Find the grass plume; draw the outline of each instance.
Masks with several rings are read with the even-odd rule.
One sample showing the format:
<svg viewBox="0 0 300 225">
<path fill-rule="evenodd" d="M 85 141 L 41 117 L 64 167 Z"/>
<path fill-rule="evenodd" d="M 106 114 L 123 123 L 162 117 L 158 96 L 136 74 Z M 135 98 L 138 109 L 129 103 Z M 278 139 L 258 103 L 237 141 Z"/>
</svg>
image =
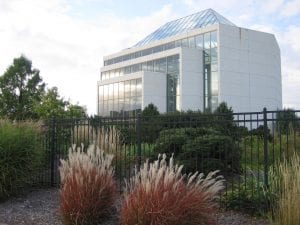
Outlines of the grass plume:
<svg viewBox="0 0 300 225">
<path fill-rule="evenodd" d="M 114 171 L 112 165 L 113 155 L 106 154 L 101 150 L 93 145 L 89 145 L 87 152 L 83 152 L 84 146 L 76 148 L 74 147 L 69 149 L 68 160 L 61 160 L 60 172 L 61 180 L 61 187 L 59 195 L 60 197 L 60 211 L 63 218 L 64 224 L 68 225 L 75 224 L 85 225 L 86 224 L 96 224 L 102 220 L 110 211 L 114 203 L 117 192 L 116 184 L 114 178 Z"/>
<path fill-rule="evenodd" d="M 146 161 L 140 171 L 136 171 L 135 175 L 126 185 L 124 199 L 120 212 L 120 220 L 122 225 L 203 225 L 207 225 L 216 224 L 213 216 L 216 209 L 216 199 L 219 193 L 223 188 L 223 178 L 220 176 L 216 176 L 217 171 L 209 173 L 206 177 L 202 174 L 196 173 L 187 175 L 182 173 L 183 166 L 175 165 L 173 157 L 167 162 L 165 153 L 162 157 L 160 156 L 153 164 Z"/>
</svg>

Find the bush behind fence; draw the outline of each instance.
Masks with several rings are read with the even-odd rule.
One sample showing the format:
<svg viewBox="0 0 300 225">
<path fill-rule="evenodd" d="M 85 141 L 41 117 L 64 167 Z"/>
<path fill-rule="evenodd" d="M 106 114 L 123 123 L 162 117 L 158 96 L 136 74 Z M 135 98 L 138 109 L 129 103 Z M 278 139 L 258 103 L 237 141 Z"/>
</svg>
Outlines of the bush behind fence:
<svg viewBox="0 0 300 225">
<path fill-rule="evenodd" d="M 133 176 L 135 167 L 139 167 L 146 159 L 155 160 L 159 153 L 165 153 L 170 157 L 173 153 L 176 161 L 184 165 L 184 172 L 193 172 L 197 170 L 205 173 L 218 169 L 226 180 L 226 189 L 223 195 L 223 203 L 230 207 L 234 201 L 234 206 L 242 205 L 244 207 L 255 211 L 254 206 L 259 203 L 263 208 L 268 206 L 266 194 L 269 177 L 269 169 L 277 161 L 296 152 L 300 152 L 300 139 L 298 111 L 267 111 L 265 108 L 263 112 L 214 114 L 196 113 L 191 112 L 171 115 L 138 116 L 127 118 L 99 118 L 69 119 L 54 119 L 44 122 L 43 131 L 45 158 L 45 163 L 36 181 L 39 184 L 59 186 L 59 175 L 58 171 L 59 161 L 67 156 L 68 150 L 72 144 L 88 146 L 91 142 L 98 145 L 103 151 L 114 154 L 115 174 L 121 191 L 125 179 Z"/>
</svg>

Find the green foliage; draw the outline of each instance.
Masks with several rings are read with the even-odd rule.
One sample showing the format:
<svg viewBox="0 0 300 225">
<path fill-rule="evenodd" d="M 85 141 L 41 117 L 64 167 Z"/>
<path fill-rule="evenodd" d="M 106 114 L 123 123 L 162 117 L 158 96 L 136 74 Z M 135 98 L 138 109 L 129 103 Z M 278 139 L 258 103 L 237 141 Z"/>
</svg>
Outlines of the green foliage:
<svg viewBox="0 0 300 225">
<path fill-rule="evenodd" d="M 15 193 L 19 187 L 23 187 L 27 184 L 29 184 L 32 178 L 31 177 L 36 173 L 44 158 L 44 153 L 42 148 L 40 132 L 38 127 L 32 123 L 27 122 L 21 123 L 13 123 L 6 121 L 0 121 L 0 199 L 3 199 Z"/>
<path fill-rule="evenodd" d="M 277 113 L 277 132 L 284 134 L 290 134 L 292 129 L 292 131 L 300 128 L 299 119 L 293 109 L 284 109 L 284 110 Z"/>
<path fill-rule="evenodd" d="M 69 104 L 69 102 L 60 97 L 57 87 L 53 87 L 47 91 L 45 95 L 42 96 L 41 102 L 40 102 L 36 104 L 34 110 L 39 118 L 43 119 L 58 118 L 82 118 L 86 116 L 86 111 L 82 106 Z"/>
<path fill-rule="evenodd" d="M 32 69 L 32 62 L 24 56 L 14 59 L 12 64 L 0 78 L 0 116 L 20 120 L 31 118 L 36 118 L 36 114 L 33 109 L 35 104 L 40 101 L 44 92 L 45 84 L 39 74 L 39 70 L 35 69 Z"/>
<path fill-rule="evenodd" d="M 214 170 L 236 172 L 240 171 L 240 150 L 231 137 L 223 134 L 212 128 L 178 128 L 161 131 L 159 136 L 155 143 L 154 152 L 159 153 L 174 153 L 176 159 L 183 163 L 188 171 L 194 171 L 199 170 L 202 172 L 208 172 Z"/>
<path fill-rule="evenodd" d="M 249 181 L 248 184 L 243 184 L 239 187 L 241 188 L 236 188 L 232 191 L 228 192 L 228 194 L 224 196 L 224 200 L 226 198 L 225 202 L 227 209 L 230 209 L 243 212 L 251 215 L 264 216 L 269 212 L 270 208 L 269 195 L 265 188 L 263 186 L 262 182 L 257 182 L 255 179 L 252 184 Z"/>
<path fill-rule="evenodd" d="M 87 117 L 86 108 L 77 104 L 76 105 L 70 104 L 67 107 L 66 113 L 66 117 L 71 118 L 83 118 Z"/>
<path fill-rule="evenodd" d="M 159 112 L 156 106 L 152 103 L 149 104 L 144 108 L 142 112 L 142 116 L 155 116 L 159 115 Z"/>
<path fill-rule="evenodd" d="M 45 95 L 42 98 L 40 103 L 36 104 L 35 109 L 39 118 L 45 119 L 52 118 L 60 118 L 64 116 L 66 105 L 67 107 L 68 102 L 64 101 L 63 98 L 60 98 L 57 87 L 52 87 L 54 88 L 49 89 Z"/>
<path fill-rule="evenodd" d="M 223 133 L 229 135 L 235 135 L 236 137 L 236 126 L 233 122 L 234 120 L 233 111 L 231 107 L 228 107 L 226 103 L 224 102 L 222 102 L 215 111 L 214 114 L 215 115 L 213 119 L 214 120 L 214 124 L 217 129 Z"/>
</svg>

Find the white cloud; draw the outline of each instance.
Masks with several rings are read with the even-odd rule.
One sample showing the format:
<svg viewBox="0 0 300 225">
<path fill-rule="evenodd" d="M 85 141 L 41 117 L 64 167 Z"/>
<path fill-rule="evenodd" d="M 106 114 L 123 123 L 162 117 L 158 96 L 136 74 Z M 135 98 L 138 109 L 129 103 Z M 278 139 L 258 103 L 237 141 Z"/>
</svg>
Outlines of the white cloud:
<svg viewBox="0 0 300 225">
<path fill-rule="evenodd" d="M 294 1 L 290 1 L 284 4 L 281 10 L 280 15 L 283 17 L 287 17 L 294 16 L 300 13 L 300 0 L 292 0 Z"/>
<path fill-rule="evenodd" d="M 300 26 L 289 26 L 287 30 L 284 35 L 285 39 L 285 43 L 291 46 L 291 47 L 294 51 L 299 53 L 299 57 L 300 55 L 300 44 L 299 40 L 300 34 Z"/>
<path fill-rule="evenodd" d="M 171 16 L 172 9 L 171 5 L 164 6 L 158 11 L 148 16 L 129 19 L 120 18 L 114 15 L 104 14 L 100 15 L 96 22 L 86 21 L 75 18 L 68 14 L 69 6 L 67 0 L 24 0 L 20 1 L 16 0 L 4 1 L 0 0 L 0 75 L 12 63 L 12 59 L 24 54 L 33 61 L 33 67 L 40 69 L 41 75 L 46 83 L 50 86 L 57 86 L 61 95 L 72 100 L 88 107 L 89 113 L 96 113 L 96 86 L 100 76 L 100 70 L 103 55 L 110 54 L 133 45 L 147 34 L 155 29 Z"/>
<path fill-rule="evenodd" d="M 278 12 L 282 7 L 283 3 L 284 5 L 284 0 L 263 0 L 265 1 L 261 1 L 262 6 L 261 7 L 261 8 L 265 14 L 270 14 Z"/>
</svg>

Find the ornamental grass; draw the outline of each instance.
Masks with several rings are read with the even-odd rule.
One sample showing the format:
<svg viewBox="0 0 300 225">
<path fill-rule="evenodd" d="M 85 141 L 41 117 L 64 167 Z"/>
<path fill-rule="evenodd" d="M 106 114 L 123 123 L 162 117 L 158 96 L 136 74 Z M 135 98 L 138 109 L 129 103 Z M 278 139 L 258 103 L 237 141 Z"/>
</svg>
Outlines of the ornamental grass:
<svg viewBox="0 0 300 225">
<path fill-rule="evenodd" d="M 153 163 L 146 161 L 140 171 L 136 170 L 135 175 L 126 185 L 124 196 L 124 200 L 121 206 L 120 213 L 120 224 L 125 225 L 211 225 L 215 224 L 214 214 L 217 208 L 216 198 L 218 198 L 218 194 L 224 187 L 223 185 L 224 181 L 222 177 L 216 175 L 218 171 L 210 172 L 205 178 L 204 174 L 196 172 L 196 173 L 187 175 L 182 173 L 183 166 L 174 164 L 173 156 L 167 161 L 165 154 Z"/>
<path fill-rule="evenodd" d="M 285 159 L 282 163 L 280 163 L 277 169 L 276 173 L 272 173 L 277 176 L 273 176 L 275 187 L 277 191 L 277 204 L 275 204 L 274 217 L 273 224 L 278 225 L 300 225 L 300 157 L 295 153 L 290 160 Z"/>
<path fill-rule="evenodd" d="M 61 160 L 60 172 L 61 180 L 61 188 L 59 193 L 60 201 L 60 211 L 65 225 L 86 225 L 97 224 L 103 220 L 103 218 L 107 216 L 112 208 L 117 195 L 117 190 L 114 178 L 114 171 L 112 165 L 113 155 L 106 154 L 101 150 L 93 145 L 89 145 L 87 152 L 83 152 L 84 147 L 75 148 L 75 146 L 69 149 L 68 160 Z"/>
</svg>

